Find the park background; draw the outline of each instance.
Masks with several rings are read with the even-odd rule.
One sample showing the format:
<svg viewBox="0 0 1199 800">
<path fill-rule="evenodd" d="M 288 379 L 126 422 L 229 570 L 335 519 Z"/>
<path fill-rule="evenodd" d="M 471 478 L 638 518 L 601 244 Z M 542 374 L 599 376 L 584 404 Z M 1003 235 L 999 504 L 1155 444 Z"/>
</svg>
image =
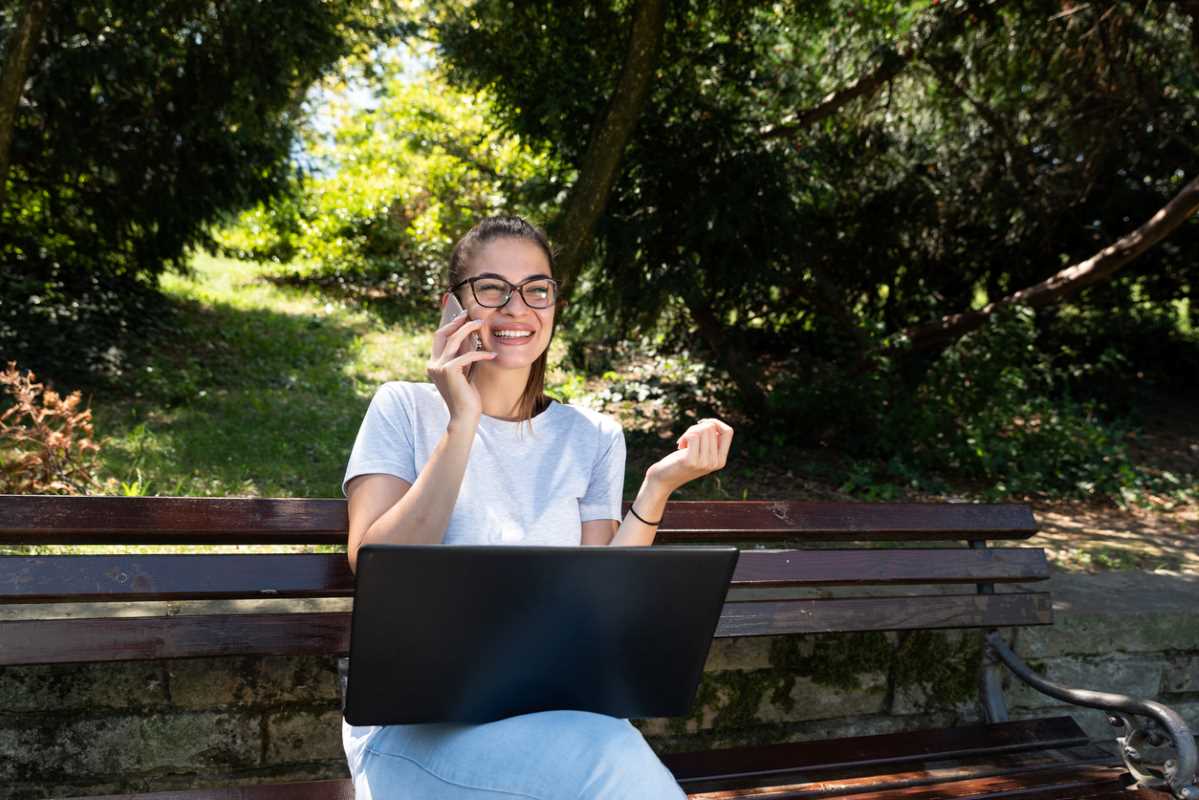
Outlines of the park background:
<svg viewBox="0 0 1199 800">
<path fill-rule="evenodd" d="M 1054 568 L 1055 625 L 1015 641 L 1030 663 L 1061 682 L 1160 699 L 1199 728 L 1199 620 L 1192 591 L 1199 567 L 1199 336 L 1194 289 L 1199 246 L 1199 1 L 929 0 L 430 2 L 403 0 L 114 0 L 79 3 L 0 0 L 0 368 L 0 493 L 333 497 L 370 396 L 385 380 L 423 380 L 450 244 L 483 215 L 516 211 L 549 228 L 567 296 L 546 376 L 550 395 L 618 416 L 628 440 L 626 498 L 694 420 L 719 416 L 737 429 L 727 468 L 676 491 L 674 499 L 1030 502 Z M 205 781 L 342 776 L 338 675 L 333 658 L 235 657 L 0 669 L 0 797 L 187 787 Z M 780 636 L 726 640 L 714 645 L 692 717 L 638 722 L 656 748 L 674 750 L 916 729 L 976 719 L 974 638 L 807 636 L 801 654 Z M 1044 716 L 1046 701 L 1011 688 L 1015 718 Z M 1090 735 L 1112 737 L 1102 713 L 1078 717 Z M 57 551 L 61 546 L 6 546 L 0 552 Z"/>
<path fill-rule="evenodd" d="M 1193 567 L 1199 466 L 1199 339 L 1193 295 L 1199 239 L 1199 6 L 1194 2 L 569 2 L 117 2 L 57 5 L 24 0 L 3 4 L 5 60 L 0 117 L 0 355 L 6 365 L 3 490 L 164 495 L 334 496 L 365 404 L 384 380 L 423 380 L 449 246 L 478 218 L 517 211 L 550 229 L 568 300 L 551 353 L 548 393 L 619 416 L 629 441 L 627 495 L 693 420 L 717 415 L 738 430 L 727 468 L 676 493 L 676 498 L 1032 500 L 1049 532 L 1060 531 L 1059 566 L 1077 570 Z"/>
</svg>

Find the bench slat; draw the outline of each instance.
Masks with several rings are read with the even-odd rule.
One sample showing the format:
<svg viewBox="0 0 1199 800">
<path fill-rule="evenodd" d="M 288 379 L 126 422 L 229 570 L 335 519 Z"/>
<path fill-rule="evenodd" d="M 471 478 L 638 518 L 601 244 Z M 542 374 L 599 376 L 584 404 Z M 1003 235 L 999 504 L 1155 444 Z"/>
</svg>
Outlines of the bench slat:
<svg viewBox="0 0 1199 800">
<path fill-rule="evenodd" d="M 1046 625 L 1052 623 L 1052 606 L 1049 593 L 1013 593 L 1009 594 L 919 596 L 822 599 L 802 599 L 731 602 L 725 604 L 714 636 L 723 637 L 850 632 Z"/>
<path fill-rule="evenodd" d="M 189 614 L 169 616 L 0 621 L 0 665 L 132 660 L 229 655 L 276 655 L 343 654 L 348 650 L 351 614 L 344 612 L 311 613 Z M 930 628 L 1000 627 L 1051 623 L 1051 609 L 1047 593 L 735 602 L 725 603 L 715 636 L 722 637 Z"/>
<path fill-rule="evenodd" d="M 344 499 L 54 497 L 4 495 L 0 497 L 0 544 L 117 544 L 122 543 L 277 544 L 308 543 L 345 544 L 347 524 Z M 824 503 L 791 501 L 670 501 L 656 540 L 660 542 L 707 540 L 734 541 L 776 541 L 785 539 L 903 541 L 1026 539 L 1037 531 L 1031 508 L 1023 504 Z M 630 503 L 621 504 L 626 514 Z"/>
<path fill-rule="evenodd" d="M 906 763 L 947 760 L 1086 745 L 1090 740 L 1074 719 L 1064 716 L 1050 718 L 860 736 L 831 740 L 822 740 L 663 754 L 660 758 L 686 789 L 691 783 L 788 771 L 844 770 L 853 767 L 876 764 L 898 765 Z"/>
<path fill-rule="evenodd" d="M 354 582 L 344 554 L 166 555 L 123 554 L 99 556 L 0 556 L 0 599 L 7 602 L 40 603 L 68 601 L 210 599 L 353 596 Z M 933 584 L 1028 582 L 1048 579 L 1050 570 L 1043 550 L 1036 548 L 871 550 L 742 551 L 731 583 L 738 587 L 777 587 Z"/>
<path fill-rule="evenodd" d="M 990 798 L 1009 800 L 1084 800 L 1122 789 L 1121 777 L 1126 771 L 1119 767 L 1083 764 L 1050 769 L 1026 770 L 963 780 L 931 781 L 923 785 L 909 785 L 874 791 L 852 783 L 844 785 L 839 781 L 818 784 L 782 785 L 773 790 L 751 789 L 744 792 L 724 790 L 687 794 L 691 800 L 732 800 L 743 797 L 759 800 L 796 800 L 803 798 L 870 800 L 984 800 Z M 879 776 L 879 783 L 887 782 L 891 776 Z M 1142 796 L 1138 794 L 1130 796 L 1135 800 L 1141 800 Z"/>
</svg>

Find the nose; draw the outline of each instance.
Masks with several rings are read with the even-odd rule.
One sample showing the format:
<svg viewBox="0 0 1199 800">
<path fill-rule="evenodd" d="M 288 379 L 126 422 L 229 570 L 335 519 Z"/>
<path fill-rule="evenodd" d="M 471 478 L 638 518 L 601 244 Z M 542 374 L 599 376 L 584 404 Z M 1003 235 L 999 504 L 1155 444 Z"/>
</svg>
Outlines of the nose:
<svg viewBox="0 0 1199 800">
<path fill-rule="evenodd" d="M 524 300 L 523 295 L 519 289 L 513 289 L 506 303 L 498 309 L 510 313 L 518 312 L 519 308 L 514 309 L 513 304 L 518 303 L 528 310 L 535 314 L 536 310 L 527 304 Z"/>
</svg>

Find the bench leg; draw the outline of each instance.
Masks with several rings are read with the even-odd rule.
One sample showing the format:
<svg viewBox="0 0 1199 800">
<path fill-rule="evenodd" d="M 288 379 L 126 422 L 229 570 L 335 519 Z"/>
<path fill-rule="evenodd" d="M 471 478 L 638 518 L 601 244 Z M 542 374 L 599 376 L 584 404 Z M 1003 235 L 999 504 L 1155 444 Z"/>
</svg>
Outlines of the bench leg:
<svg viewBox="0 0 1199 800">
<path fill-rule="evenodd" d="M 984 641 L 982 661 L 979 676 L 980 703 L 985 721 L 989 723 L 1005 722 L 1009 720 L 1008 711 L 1001 684 L 1002 672 L 1002 662 L 989 640 L 989 636 L 993 634 L 998 637 L 999 633 L 996 629 L 988 632 L 988 639 Z"/>
<path fill-rule="evenodd" d="M 1152 789 L 1167 789 L 1179 800 L 1199 800 L 1199 787 L 1195 783 L 1199 757 L 1195 739 L 1185 722 L 1175 711 L 1156 701 L 1139 699 L 1120 694 L 1074 689 L 1056 684 L 1035 673 L 1013 652 L 996 630 L 987 634 L 986 645 L 1016 676 L 1045 695 L 1073 704 L 1107 711 L 1109 720 L 1125 731 L 1125 735 L 1117 738 L 1126 766 L 1142 787 Z M 1142 760 L 1142 748 L 1146 745 L 1157 746 L 1172 743 L 1174 756 L 1158 766 L 1149 764 Z M 1133 717 L 1145 718 L 1143 722 Z"/>
</svg>

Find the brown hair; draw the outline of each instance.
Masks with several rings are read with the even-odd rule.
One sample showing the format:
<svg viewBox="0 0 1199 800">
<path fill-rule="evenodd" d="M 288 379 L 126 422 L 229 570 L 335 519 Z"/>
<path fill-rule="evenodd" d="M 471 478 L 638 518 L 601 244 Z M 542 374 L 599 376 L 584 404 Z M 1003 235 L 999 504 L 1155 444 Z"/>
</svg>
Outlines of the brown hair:
<svg viewBox="0 0 1199 800">
<path fill-rule="evenodd" d="M 541 249 L 554 273 L 554 254 L 545 233 L 539 228 L 521 217 L 513 215 L 498 215 L 480 221 L 458 240 L 451 251 L 448 273 L 449 287 L 457 284 L 466 279 L 470 260 L 481 247 L 497 239 L 510 238 L 522 239 L 533 243 Z M 549 406 L 550 400 L 544 393 L 544 383 L 550 343 L 552 343 L 561 303 L 559 297 L 546 349 L 532 364 L 526 385 L 517 404 L 516 420 L 528 423 L 532 430 L 532 417 L 542 412 Z M 467 287 L 463 287 L 460 292 L 468 291 Z"/>
</svg>

